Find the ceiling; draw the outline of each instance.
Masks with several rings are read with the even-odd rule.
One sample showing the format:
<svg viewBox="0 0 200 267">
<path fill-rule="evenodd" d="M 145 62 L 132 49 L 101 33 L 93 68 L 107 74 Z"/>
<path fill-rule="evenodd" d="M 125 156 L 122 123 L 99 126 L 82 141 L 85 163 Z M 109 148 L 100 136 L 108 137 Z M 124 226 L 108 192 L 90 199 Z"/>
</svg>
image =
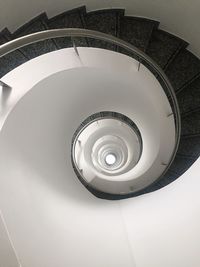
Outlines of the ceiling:
<svg viewBox="0 0 200 267">
<path fill-rule="evenodd" d="M 66 10 L 83 5 L 86 5 L 88 10 L 92 10 L 104 8 L 118 7 L 126 9 L 126 14 L 130 15 L 143 16 L 157 20 L 161 22 L 160 27 L 183 38 L 191 44 L 190 48 L 196 55 L 200 56 L 200 29 L 199 25 L 200 21 L 199 13 L 200 7 L 200 0 L 167 0 L 169 1 L 161 0 L 103 0 L 99 1 L 89 0 L 80 1 L 80 0 L 37 0 L 0 0 L 0 28 L 8 27 L 12 31 L 29 20 L 40 13 L 46 11 L 49 16 L 53 16 Z"/>
</svg>

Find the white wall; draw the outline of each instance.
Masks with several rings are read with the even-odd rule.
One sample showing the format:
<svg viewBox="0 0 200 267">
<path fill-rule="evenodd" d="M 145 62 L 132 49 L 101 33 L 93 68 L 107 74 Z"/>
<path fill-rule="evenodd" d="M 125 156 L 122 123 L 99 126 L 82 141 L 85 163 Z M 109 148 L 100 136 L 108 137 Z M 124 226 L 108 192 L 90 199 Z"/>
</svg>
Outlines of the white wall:
<svg viewBox="0 0 200 267">
<path fill-rule="evenodd" d="M 0 267 L 20 267 L 16 252 L 11 239 L 10 241 L 9 233 L 7 229 L 5 221 L 4 221 L 2 213 L 0 213 Z"/>
<path fill-rule="evenodd" d="M 55 0 L 0 0 L 0 28 L 7 26 L 11 31 L 23 24 L 33 17 L 46 10 L 49 16 L 53 16 L 59 13 L 72 8 L 83 5 L 86 5 L 89 10 L 114 7 L 126 8 L 126 13 L 130 15 L 143 16 L 157 20 L 161 22 L 161 28 L 173 33 L 183 38 L 191 44 L 190 49 L 199 56 L 200 54 L 200 29 L 199 25 L 200 21 L 199 13 L 200 7 L 200 0 L 170 0 L 168 1 L 160 0 L 100 0 L 102 1 L 86 0 L 82 1 L 78 0 L 57 0 L 55 3 Z"/>
<path fill-rule="evenodd" d="M 17 255 L 22 267 L 78 267 L 82 266 L 95 267 L 136 267 L 200 267 L 199 251 L 200 243 L 200 215 L 199 178 L 200 160 L 179 179 L 163 189 L 153 193 L 136 198 L 114 202 L 97 199 L 84 188 L 75 175 L 70 162 L 67 158 L 69 154 L 71 138 L 80 120 L 80 114 L 79 110 L 87 112 L 88 107 L 81 97 L 77 103 L 75 98 L 68 99 L 69 95 L 67 91 L 77 89 L 70 86 L 62 72 L 57 74 L 58 80 L 52 79 L 50 84 L 44 80 L 41 84 L 37 84 L 35 79 L 37 75 L 44 75 L 48 69 L 43 66 L 42 71 L 35 67 L 36 76 L 33 71 L 16 79 L 15 75 L 9 74 L 4 79 L 10 84 L 19 83 L 5 100 L 2 110 L 11 108 L 11 104 L 28 90 L 28 86 L 23 87 L 28 82 L 36 83 L 33 90 L 20 100 L 7 119 L 0 135 L 0 206 L 13 244 L 16 252 L 12 251 L 13 258 Z M 74 84 L 83 85 L 79 72 L 72 71 L 70 75 Z M 105 92 L 109 89 L 103 85 L 98 96 L 103 106 L 106 105 Z M 64 56 L 59 61 L 60 69 L 70 62 Z M 66 100 L 72 102 L 75 113 L 66 105 Z M 68 127 L 66 114 L 72 114 L 70 121 L 72 127 Z M 74 62 L 75 66 L 81 66 L 78 57 Z M 87 77 L 86 82 L 90 81 L 90 73 L 86 71 Z M 108 83 L 102 78 L 98 85 Z M 7 263 L 3 267 L 16 267 Z M 9 242 L 9 251 L 13 248 Z M 117 81 L 116 88 L 121 85 Z M 53 70 L 56 65 L 54 60 Z M 93 109 L 98 108 L 94 104 Z M 88 91 L 88 86 L 84 90 Z M 83 115 L 83 119 L 88 116 Z"/>
<path fill-rule="evenodd" d="M 65 123 L 65 116 L 59 116 L 57 101 L 63 106 L 65 99 L 61 101 L 55 87 L 51 92 L 51 97 L 47 97 L 47 87 L 42 90 L 34 90 L 23 99 L 9 117 L 1 133 L 0 144 L 0 203 L 10 235 L 20 260 L 22 267 L 78 267 L 83 266 L 100 267 L 104 266 L 113 267 L 170 267 L 200 267 L 199 251 L 200 243 L 200 217 L 199 176 L 200 160 L 195 164 L 183 177 L 159 191 L 139 197 L 117 202 L 101 200 L 94 197 L 82 186 L 74 174 L 70 162 L 65 161 L 69 145 L 66 137 L 72 129 L 68 129 Z M 49 116 L 49 110 L 54 111 L 54 116 Z"/>
</svg>

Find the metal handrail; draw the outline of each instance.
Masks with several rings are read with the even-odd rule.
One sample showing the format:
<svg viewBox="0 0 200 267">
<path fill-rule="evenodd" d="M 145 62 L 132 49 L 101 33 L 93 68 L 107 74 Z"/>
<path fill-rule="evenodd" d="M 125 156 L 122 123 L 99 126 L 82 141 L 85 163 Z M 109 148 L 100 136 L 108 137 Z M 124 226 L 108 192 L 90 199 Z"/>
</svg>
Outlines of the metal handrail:
<svg viewBox="0 0 200 267">
<path fill-rule="evenodd" d="M 177 152 L 180 140 L 181 130 L 181 118 L 178 104 L 174 90 L 170 82 L 165 74 L 161 68 L 148 56 L 143 52 L 134 46 L 116 37 L 96 31 L 78 28 L 65 28 L 63 29 L 57 29 L 49 30 L 38 32 L 24 36 L 8 42 L 0 46 L 0 58 L 8 54 L 9 53 L 28 45 L 41 41 L 49 39 L 52 39 L 64 37 L 81 37 L 97 39 L 103 41 L 116 45 L 134 54 L 139 59 L 139 63 L 145 63 L 150 71 L 159 78 L 159 82 L 163 81 L 162 82 L 162 88 L 164 85 L 171 99 L 172 103 L 173 114 L 175 119 L 176 132 L 175 141 L 176 141 L 173 153 L 171 159 L 161 177 L 166 173 L 173 161 Z"/>
</svg>

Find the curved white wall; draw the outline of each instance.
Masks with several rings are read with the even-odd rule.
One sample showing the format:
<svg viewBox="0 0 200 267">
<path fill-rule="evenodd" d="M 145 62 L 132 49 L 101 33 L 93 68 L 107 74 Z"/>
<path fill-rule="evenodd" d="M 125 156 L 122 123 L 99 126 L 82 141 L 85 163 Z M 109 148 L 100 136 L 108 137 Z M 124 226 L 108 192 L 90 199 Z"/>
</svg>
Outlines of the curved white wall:
<svg viewBox="0 0 200 267">
<path fill-rule="evenodd" d="M 141 197 L 114 203 L 110 203 L 95 199 L 95 210 L 98 206 L 98 212 L 94 212 L 94 204 L 88 203 L 92 198 L 80 187 L 78 182 L 69 183 L 69 196 L 72 206 L 64 204 L 68 203 L 66 196 L 60 198 L 46 187 L 40 187 L 37 180 L 18 179 L 18 187 L 12 182 L 17 177 L 15 173 L 7 185 L 10 191 L 8 202 L 12 203 L 9 209 L 5 208 L 6 221 L 9 222 L 9 231 L 23 267 L 36 267 L 65 266 L 66 261 L 62 259 L 62 255 L 67 255 L 69 260 L 74 261 L 73 253 L 77 251 L 76 244 L 69 244 L 69 249 L 63 245 L 70 230 L 64 222 L 62 217 L 70 214 L 70 223 L 78 228 L 82 219 L 82 226 L 87 226 L 87 222 L 92 222 L 92 231 L 89 236 L 85 230 L 71 233 L 73 240 L 74 235 L 80 234 L 84 250 L 83 254 L 79 253 L 80 258 L 77 257 L 75 267 L 83 266 L 83 263 L 94 266 L 95 256 L 98 260 L 101 267 L 109 262 L 109 266 L 156 267 L 200 267 L 199 251 L 200 243 L 200 211 L 199 185 L 200 158 L 181 178 L 160 191 Z M 39 0 L 32 1 L 20 0 L 1 0 L 0 5 L 0 28 L 7 26 L 12 31 L 33 17 L 44 11 L 50 16 L 56 15 L 64 10 L 85 4 L 89 10 L 113 7 L 125 7 L 127 14 L 139 16 L 143 16 L 161 21 L 161 27 L 183 38 L 191 43 L 190 49 L 200 56 L 200 39 L 199 16 L 200 4 L 199 0 L 175 0 L 167 1 L 151 0 L 95 1 L 91 0 L 85 1 L 71 0 L 67 1 Z M 0 266 L 7 267 L 15 267 L 19 264 L 7 234 L 1 230 L 4 226 L 0 225 Z M 15 206 L 15 200 L 25 205 L 30 213 L 26 215 L 20 207 Z M 12 166 L 4 160 L 10 151 L 6 154 L 1 155 L 1 164 L 5 163 L 10 171 Z M 75 202 L 73 197 L 77 195 L 78 188 L 81 201 Z M 84 247 L 88 240 L 92 244 L 90 249 Z M 88 255 L 90 261 L 84 260 L 80 257 Z M 17 221 L 20 226 L 16 232 L 15 228 Z M 52 241 L 59 250 L 55 252 Z M 101 227 L 105 227 L 106 231 L 102 234 Z M 75 212 L 74 206 L 78 209 L 81 213 Z M 98 232 L 102 237 L 96 238 Z M 46 221 L 50 222 L 47 228 Z M 56 198 L 56 203 L 51 201 Z M 26 192 L 28 187 L 30 191 Z"/>
<path fill-rule="evenodd" d="M 10 30 L 14 30 L 18 27 L 26 22 L 33 17 L 46 10 L 49 16 L 53 16 L 66 10 L 82 5 L 86 5 L 88 10 L 102 9 L 103 8 L 118 7 L 126 9 L 126 14 L 131 15 L 142 16 L 160 21 L 162 28 L 183 38 L 191 44 L 190 49 L 195 53 L 200 56 L 200 15 L 199 17 L 200 4 L 200 0 L 172 0 L 168 1 L 152 0 L 108 0 L 95 1 L 93 0 L 86 0 L 82 1 L 78 0 L 57 0 L 56 2 L 53 0 L 1 0 L 0 5 L 0 28 L 7 26 Z"/>
<path fill-rule="evenodd" d="M 200 163 L 199 159 L 187 173 L 170 185 L 158 191 L 136 198 L 120 201 L 107 201 L 95 198 L 92 194 L 87 191 L 74 175 L 70 162 L 66 162 L 66 141 L 67 129 L 64 116 L 60 117 L 54 102 L 61 99 L 55 91 L 51 90 L 51 98 L 44 100 L 47 91 L 34 90 L 22 99 L 8 118 L 2 130 L 0 137 L 0 205 L 13 243 L 22 267 L 79 267 L 83 266 L 94 267 L 100 267 L 104 266 L 113 267 L 200 267 L 199 251 L 200 243 L 200 233 L 199 229 L 200 221 L 199 175 Z M 55 117 L 48 116 L 50 108 L 55 113 Z"/>
<path fill-rule="evenodd" d="M 95 267 L 107 266 L 112 267 L 189 267 L 200 267 L 199 251 L 200 243 L 200 236 L 199 232 L 200 218 L 199 178 L 197 174 L 200 167 L 200 160 L 195 163 L 183 177 L 159 191 L 136 198 L 114 202 L 97 199 L 87 191 L 75 176 L 70 162 L 66 160 L 67 148 L 66 137 L 69 131 L 72 137 L 74 130 L 67 128 L 65 116 L 60 116 L 62 111 L 67 113 L 66 100 L 59 92 L 57 86 L 59 82 L 47 86 L 37 87 L 37 77 L 44 76 L 50 70 L 55 73 L 55 64 L 43 65 L 42 71 L 35 67 L 36 76 L 31 71 L 17 79 L 13 72 L 20 75 L 20 67 L 4 77 L 4 81 L 14 86 L 12 92 L 4 98 L 3 92 L 1 111 L 6 111 L 3 123 L 7 114 L 17 102 L 29 89 L 30 83 L 36 87 L 20 101 L 8 116 L 0 135 L 0 205 L 15 251 L 14 251 L 7 235 L 0 234 L 0 238 L 4 237 L 4 253 L 5 267 L 16 267 L 20 261 L 22 267 L 78 267 L 82 266 Z M 74 52 L 68 60 L 62 54 L 64 50 L 51 53 L 51 56 L 62 53 L 59 61 L 60 72 L 72 61 L 76 67 L 83 67 L 72 48 L 65 50 Z M 27 62 L 27 68 L 39 60 L 44 63 L 49 54 Z M 137 71 L 137 64 L 133 61 L 128 71 Z M 75 72 L 74 81 L 83 85 L 80 78 Z M 71 120 L 75 130 L 78 121 L 72 116 Z M 66 92 L 69 85 L 67 82 L 61 91 Z M 82 110 L 80 98 L 79 105 L 75 106 L 77 110 Z M 49 116 L 50 112 L 55 116 Z M 8 255 L 12 252 L 12 258 Z M 0 264 L 4 264 L 1 258 Z M 58 73 L 62 77 L 62 72 Z"/>
</svg>

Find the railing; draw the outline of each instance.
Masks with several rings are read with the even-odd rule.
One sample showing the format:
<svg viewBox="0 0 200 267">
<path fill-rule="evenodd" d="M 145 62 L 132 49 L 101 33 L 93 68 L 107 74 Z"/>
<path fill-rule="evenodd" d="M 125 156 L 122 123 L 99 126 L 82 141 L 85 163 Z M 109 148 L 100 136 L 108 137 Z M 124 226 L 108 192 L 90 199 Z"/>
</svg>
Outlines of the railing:
<svg viewBox="0 0 200 267">
<path fill-rule="evenodd" d="M 7 54 L 30 44 L 36 43 L 43 40 L 59 38 L 68 37 L 72 38 L 79 37 L 90 38 L 107 42 L 115 45 L 127 51 L 132 54 L 137 61 L 138 59 L 139 67 L 141 63 L 145 65 L 156 77 L 160 83 L 170 102 L 173 113 L 167 115 L 169 116 L 174 115 L 176 133 L 175 140 L 175 145 L 173 153 L 169 162 L 166 167 L 165 171 L 163 173 L 160 178 L 166 173 L 174 159 L 179 145 L 181 130 L 181 122 L 180 113 L 177 100 L 172 85 L 163 71 L 154 61 L 143 52 L 137 48 L 130 44 L 122 40 L 110 35 L 95 31 L 77 28 L 67 28 L 65 29 L 60 29 L 48 30 L 35 33 L 21 37 L 4 44 L 0 46 L 0 57 L 7 55 Z M 77 48 L 74 43 L 74 48 L 77 54 L 78 54 Z"/>
</svg>

